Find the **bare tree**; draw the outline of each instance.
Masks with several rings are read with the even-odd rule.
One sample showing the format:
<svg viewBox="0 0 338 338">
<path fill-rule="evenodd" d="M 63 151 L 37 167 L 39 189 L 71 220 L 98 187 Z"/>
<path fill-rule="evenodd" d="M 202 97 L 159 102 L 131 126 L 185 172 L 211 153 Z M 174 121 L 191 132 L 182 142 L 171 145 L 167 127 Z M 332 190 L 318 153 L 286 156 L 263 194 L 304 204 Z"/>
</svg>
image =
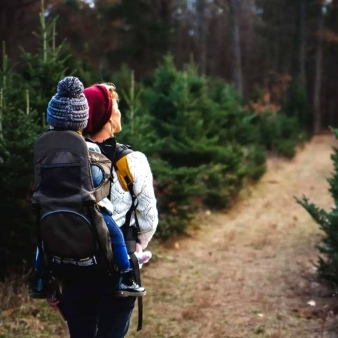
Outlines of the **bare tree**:
<svg viewBox="0 0 338 338">
<path fill-rule="evenodd" d="M 234 79 L 235 85 L 240 97 L 243 97 L 243 93 L 242 70 L 241 54 L 240 37 L 239 20 L 240 6 L 240 0 L 229 0 L 230 11 L 230 15 L 232 30 L 232 48 L 234 60 Z"/>
<path fill-rule="evenodd" d="M 240 14 L 240 0 L 214 0 L 214 2 L 218 7 L 222 8 L 225 13 L 228 11 L 230 15 L 231 27 L 231 41 L 232 41 L 231 45 L 233 61 L 233 80 L 236 88 L 241 98 L 243 97 L 243 91 L 242 68 L 241 54 L 240 33 L 240 22 L 239 18 Z"/>
<path fill-rule="evenodd" d="M 17 20 L 24 10 L 26 8 L 30 6 L 35 3 L 38 3 L 38 0 L 10 0 L 12 1 L 6 0 L 0 0 L 0 41 L 8 40 L 11 35 L 13 28 L 17 24 Z"/>
<path fill-rule="evenodd" d="M 198 42 L 199 46 L 200 60 L 200 71 L 202 75 L 206 75 L 206 52 L 207 48 L 206 43 L 206 1 L 204 0 L 197 0 L 196 2 L 197 22 Z"/>
<path fill-rule="evenodd" d="M 322 120 L 321 107 L 321 103 L 320 96 L 321 98 L 322 76 L 322 70 L 323 48 L 323 43 L 320 34 L 323 30 L 324 26 L 324 13 L 325 9 L 324 5 L 320 4 L 320 7 L 318 15 L 318 40 L 316 54 L 315 72 L 314 91 L 314 99 L 313 103 L 314 115 L 314 132 L 315 134 L 319 132 L 321 127 Z"/>
<path fill-rule="evenodd" d="M 299 50 L 299 64 L 300 78 L 300 82 L 304 89 L 305 91 L 306 89 L 306 36 L 306 28 L 305 24 L 307 4 L 307 0 L 300 0 L 300 7 L 299 34 L 299 39 L 300 43 Z"/>
</svg>

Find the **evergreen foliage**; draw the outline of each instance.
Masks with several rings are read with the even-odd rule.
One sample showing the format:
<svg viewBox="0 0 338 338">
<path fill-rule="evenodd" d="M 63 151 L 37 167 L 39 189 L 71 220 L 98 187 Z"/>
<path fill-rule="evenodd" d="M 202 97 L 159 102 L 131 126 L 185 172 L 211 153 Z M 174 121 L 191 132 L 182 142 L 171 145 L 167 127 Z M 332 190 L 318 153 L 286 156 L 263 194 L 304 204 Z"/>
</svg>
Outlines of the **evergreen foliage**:
<svg viewBox="0 0 338 338">
<path fill-rule="evenodd" d="M 193 220 L 197 210 L 201 205 L 201 201 L 199 197 L 202 194 L 203 188 L 201 177 L 201 166 L 196 168 L 181 166 L 176 168 L 168 162 L 156 158 L 150 160 L 154 177 L 154 184 L 156 191 L 156 195 L 160 218 L 160 224 L 156 236 L 166 239 L 178 234 L 184 233 Z"/>
<path fill-rule="evenodd" d="M 166 163 L 165 170 L 154 162 L 153 170 L 155 178 L 161 187 L 159 202 L 160 213 L 167 216 L 161 218 L 160 235 L 162 230 L 166 233 L 171 229 L 174 233 L 185 232 L 185 225 L 190 222 L 192 214 L 203 205 L 214 208 L 223 208 L 230 205 L 232 200 L 238 193 L 246 178 L 258 179 L 265 169 L 265 156 L 262 148 L 258 143 L 256 148 L 251 142 L 258 138 L 257 129 L 251 122 L 250 116 L 246 114 L 239 101 L 238 96 L 232 87 L 223 82 L 214 82 L 200 75 L 194 65 L 188 65 L 183 72 L 177 70 L 171 57 L 168 55 L 156 71 L 152 86 L 147 89 L 147 97 L 149 101 L 149 108 L 152 119 L 152 128 L 157 136 L 155 158 L 159 158 Z M 180 199 L 184 200 L 178 214 L 176 204 Z M 177 183 L 180 190 L 180 198 L 177 198 Z M 254 160 L 258 166 L 253 167 Z"/>
<path fill-rule="evenodd" d="M 124 65 L 119 72 L 118 71 L 114 77 L 114 82 L 118 84 L 117 92 L 119 93 L 119 108 L 122 113 L 122 119 L 123 133 L 116 135 L 118 142 L 130 145 L 134 149 L 144 152 L 150 157 L 154 151 L 155 134 L 152 130 L 151 125 L 151 117 L 147 108 L 144 104 L 144 89 L 142 84 L 136 82 L 134 72 Z"/>
<path fill-rule="evenodd" d="M 313 117 L 311 113 L 311 108 L 308 101 L 305 89 L 302 85 L 299 84 L 299 81 L 295 80 L 291 84 L 286 94 L 286 101 L 283 108 L 287 116 L 296 118 L 300 126 L 304 127 L 303 128 L 304 132 L 306 132 L 305 137 L 307 138 L 311 135 L 312 131 L 313 121 Z"/>
<path fill-rule="evenodd" d="M 267 113 L 261 116 L 245 108 L 233 87 L 222 80 L 213 80 L 200 75 L 194 64 L 189 64 L 180 72 L 175 66 L 172 57 L 168 56 L 157 69 L 153 78 L 148 78 L 148 83 L 136 83 L 133 71 L 126 67 L 115 73 L 113 80 L 120 96 L 120 108 L 122 112 L 123 132 L 117 136 L 118 141 L 131 145 L 134 150 L 140 150 L 147 155 L 152 168 L 160 216 L 160 224 L 157 235 L 164 238 L 184 232 L 201 208 L 224 208 L 230 206 L 242 187 L 249 181 L 257 181 L 265 171 L 266 149 L 292 155 L 299 138 L 299 130 L 294 128 L 293 119 L 283 115 Z M 41 30 L 37 37 L 40 42 L 40 48 L 36 54 L 22 51 L 20 64 L 16 67 L 9 68 L 7 57 L 3 57 L 3 66 L 1 71 L 0 162 L 0 188 L 3 194 L 0 204 L 0 211 L 5 223 L 0 241 L 0 269 L 5 273 L 7 266 L 18 266 L 26 259 L 32 260 L 35 238 L 35 216 L 30 206 L 29 193 L 32 182 L 32 155 L 34 141 L 45 128 L 45 110 L 59 80 L 69 74 L 69 67 L 74 75 L 83 76 L 85 85 L 101 82 L 97 75 L 92 73 L 90 66 L 83 65 L 80 61 L 66 55 L 68 48 L 66 44 L 55 46 L 55 21 L 45 21 L 43 14 L 40 18 Z M 108 74 L 102 81 L 109 81 Z"/>
<path fill-rule="evenodd" d="M 338 148 L 334 148 L 334 152 L 331 156 L 334 166 L 334 170 L 331 177 L 328 179 L 329 185 L 329 190 L 334 202 L 334 206 L 328 211 L 321 208 L 310 202 L 308 198 L 304 196 L 300 199 L 296 198 L 297 203 L 304 207 L 318 225 L 323 232 L 323 236 L 320 243 L 317 247 L 319 254 L 317 265 L 319 276 L 330 282 L 335 286 L 338 286 L 338 239 L 337 235 L 338 229 Z M 338 140 L 338 129 L 332 129 L 333 133 Z"/>
<path fill-rule="evenodd" d="M 260 137 L 260 143 L 268 150 L 291 159 L 295 154 L 297 145 L 302 143 L 306 139 L 304 130 L 300 126 L 297 117 L 290 117 L 282 112 L 278 113 L 265 112 L 257 117 L 257 125 L 259 129 Z"/>
<path fill-rule="evenodd" d="M 36 111 L 30 111 L 28 114 L 18 106 L 15 107 L 10 105 L 2 107 L 2 114 L 3 132 L 0 147 L 0 188 L 2 195 L 0 203 L 0 212 L 2 220 L 0 243 L 0 276 L 7 272 L 7 268 L 20 265 L 25 262 L 22 259 L 27 256 L 28 251 L 33 255 L 32 249 L 36 240 L 35 232 L 32 227 L 35 224 L 30 202 L 29 197 L 31 185 L 33 181 L 32 173 L 33 163 L 33 147 L 36 137 L 41 133 L 41 129 L 37 123 L 37 115 Z"/>
<path fill-rule="evenodd" d="M 215 121 L 215 130 L 222 130 L 220 142 L 222 144 L 232 143 L 232 145 L 238 144 L 242 152 L 242 162 L 244 170 L 244 176 L 254 181 L 258 180 L 265 171 L 265 163 L 266 159 L 265 152 L 266 146 L 261 136 L 261 130 L 256 122 L 257 114 L 253 112 L 248 112 L 243 106 L 239 96 L 233 87 L 220 80 L 210 80 L 210 98 L 217 104 L 222 115 L 221 121 Z"/>
<path fill-rule="evenodd" d="M 37 54 L 33 54 L 22 51 L 22 62 L 16 67 L 10 67 L 3 47 L 4 62 L 0 80 L 1 96 L 0 104 L 1 114 L 1 123 L 2 127 L 0 149 L 0 188 L 2 195 L 0 202 L 0 213 L 2 217 L 2 235 L 0 241 L 0 275 L 6 273 L 7 269 L 20 266 L 24 263 L 33 259 L 33 251 L 36 244 L 35 217 L 31 207 L 30 197 L 33 181 L 33 148 L 35 141 L 45 128 L 45 111 L 49 100 L 54 93 L 57 83 L 65 74 L 66 70 L 64 65 L 65 59 L 61 59 L 62 46 L 54 48 L 54 22 L 45 22 L 44 14 L 40 16 L 41 31 L 36 35 L 42 45 Z"/>
<path fill-rule="evenodd" d="M 55 93 L 57 83 L 64 77 L 67 71 L 65 63 L 69 56 L 63 56 L 64 45 L 62 44 L 55 46 L 55 29 L 56 19 L 50 20 L 47 21 L 43 13 L 40 13 L 40 31 L 35 35 L 40 44 L 38 51 L 34 54 L 22 50 L 22 61 L 17 73 L 21 74 L 21 80 L 25 85 L 29 91 L 30 95 L 30 104 L 38 112 L 40 123 L 44 127 L 45 119 L 46 104 Z"/>
</svg>

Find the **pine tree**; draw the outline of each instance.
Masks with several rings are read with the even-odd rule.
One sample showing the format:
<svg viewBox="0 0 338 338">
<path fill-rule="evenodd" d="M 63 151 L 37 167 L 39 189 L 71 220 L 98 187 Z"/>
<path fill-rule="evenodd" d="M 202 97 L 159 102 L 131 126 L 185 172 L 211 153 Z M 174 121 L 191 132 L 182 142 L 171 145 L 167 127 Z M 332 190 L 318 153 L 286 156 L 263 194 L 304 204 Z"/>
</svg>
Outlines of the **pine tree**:
<svg viewBox="0 0 338 338">
<path fill-rule="evenodd" d="M 150 113 L 152 117 L 152 128 L 157 136 L 155 158 L 159 158 L 154 162 L 154 174 L 158 189 L 160 212 L 171 225 L 161 223 L 161 228 L 174 228 L 175 232 L 184 231 L 184 227 L 188 224 L 197 208 L 204 204 L 214 208 L 223 208 L 228 206 L 241 189 L 245 178 L 251 176 L 257 179 L 264 171 L 265 156 L 263 151 L 258 148 L 259 144 L 254 145 L 254 140 L 258 141 L 256 135 L 256 127 L 250 122 L 250 118 L 240 106 L 240 100 L 235 90 L 224 82 L 214 83 L 206 77 L 200 75 L 194 64 L 187 65 L 183 71 L 178 71 L 174 65 L 172 57 L 168 56 L 156 71 L 152 87 L 148 89 L 147 95 Z M 178 225 L 182 228 L 177 229 Z"/>
<path fill-rule="evenodd" d="M 338 235 L 337 237 L 338 229 L 338 148 L 334 148 L 334 152 L 331 156 L 334 165 L 334 169 L 332 175 L 328 180 L 329 184 L 329 191 L 334 201 L 334 207 L 329 211 L 323 209 L 310 202 L 308 198 L 304 196 L 300 199 L 296 198 L 297 203 L 298 203 L 304 207 L 318 225 L 323 232 L 323 236 L 320 243 L 317 246 L 319 253 L 317 265 L 319 276 L 330 282 L 336 287 L 338 284 Z M 332 129 L 333 133 L 338 140 L 338 129 Z"/>
<path fill-rule="evenodd" d="M 57 83 L 65 76 L 67 69 L 65 64 L 69 56 L 64 56 L 64 44 L 62 43 L 56 46 L 56 34 L 55 29 L 56 23 L 56 19 L 47 19 L 45 15 L 42 1 L 41 13 L 39 14 L 40 24 L 40 30 L 35 35 L 39 43 L 39 48 L 37 53 L 30 53 L 23 50 L 22 53 L 22 65 L 24 66 L 18 69 L 19 74 L 21 74 L 22 80 L 30 94 L 32 107 L 38 112 L 41 125 L 44 126 L 45 120 L 45 113 L 48 101 L 55 93 Z"/>
<path fill-rule="evenodd" d="M 32 181 L 33 155 L 33 145 L 37 135 L 41 132 L 41 128 L 37 122 L 37 112 L 31 109 L 29 102 L 29 95 L 20 82 L 15 82 L 18 78 L 12 71 L 4 68 L 1 73 L 2 77 L 0 99 L 1 124 L 0 145 L 0 189 L 2 196 L 0 200 L 0 212 L 2 220 L 2 235 L 0 238 L 0 277 L 7 273 L 7 269 L 15 265 L 21 265 L 27 254 L 27 249 L 33 245 L 34 232 L 32 212 L 29 201 L 30 182 Z M 9 94 L 15 95 L 22 99 L 13 102 Z"/>
<path fill-rule="evenodd" d="M 123 119 L 123 133 L 116 135 L 119 142 L 130 145 L 135 150 L 143 151 L 147 156 L 151 156 L 154 152 L 153 145 L 155 141 L 155 134 L 151 127 L 152 118 L 149 113 L 149 110 L 145 103 L 144 94 L 144 86 L 136 81 L 134 71 L 129 69 L 127 66 L 123 66 L 119 72 L 114 75 L 114 82 L 118 84 L 117 91 L 119 94 L 119 108 L 122 113 Z"/>
</svg>

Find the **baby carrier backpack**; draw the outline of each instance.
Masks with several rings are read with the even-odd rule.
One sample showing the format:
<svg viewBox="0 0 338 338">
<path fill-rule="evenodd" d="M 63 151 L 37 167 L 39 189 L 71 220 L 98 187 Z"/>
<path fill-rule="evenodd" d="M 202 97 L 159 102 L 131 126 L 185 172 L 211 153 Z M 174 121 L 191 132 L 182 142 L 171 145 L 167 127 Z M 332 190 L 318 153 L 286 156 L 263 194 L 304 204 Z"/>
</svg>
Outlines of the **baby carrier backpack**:
<svg viewBox="0 0 338 338">
<path fill-rule="evenodd" d="M 34 152 L 34 179 L 35 183 L 32 202 L 37 214 L 37 229 L 38 245 L 41 256 L 44 274 L 59 278 L 82 271 L 99 270 L 105 270 L 108 274 L 112 274 L 113 261 L 111 245 L 108 229 L 96 203 L 108 195 L 110 187 L 111 171 L 111 161 L 101 154 L 89 151 L 83 137 L 75 131 L 50 130 L 39 137 L 35 143 Z M 103 181 L 98 188 L 94 188 L 91 173 L 91 162 L 100 166 L 105 173 Z"/>
</svg>

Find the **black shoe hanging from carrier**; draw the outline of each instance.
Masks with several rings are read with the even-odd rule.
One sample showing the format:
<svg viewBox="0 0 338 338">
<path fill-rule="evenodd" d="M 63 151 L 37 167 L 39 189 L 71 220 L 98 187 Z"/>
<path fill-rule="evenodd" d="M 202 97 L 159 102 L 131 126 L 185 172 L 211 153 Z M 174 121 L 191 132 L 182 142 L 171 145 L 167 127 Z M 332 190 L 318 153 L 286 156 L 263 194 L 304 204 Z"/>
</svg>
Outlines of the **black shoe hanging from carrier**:
<svg viewBox="0 0 338 338">
<path fill-rule="evenodd" d="M 51 276 L 60 278 L 86 271 L 105 271 L 109 274 L 113 274 L 113 261 L 110 237 L 106 224 L 95 202 L 101 200 L 109 194 L 111 175 L 111 161 L 101 154 L 89 151 L 83 136 L 73 131 L 67 131 L 51 130 L 41 135 L 36 142 L 34 149 L 34 168 L 35 188 L 32 198 L 32 202 L 37 214 L 37 224 L 38 244 L 42 262 L 42 270 L 45 277 Z M 91 163 L 94 163 L 102 168 L 104 172 L 104 179 L 98 188 L 94 188 L 91 172 Z"/>
</svg>

